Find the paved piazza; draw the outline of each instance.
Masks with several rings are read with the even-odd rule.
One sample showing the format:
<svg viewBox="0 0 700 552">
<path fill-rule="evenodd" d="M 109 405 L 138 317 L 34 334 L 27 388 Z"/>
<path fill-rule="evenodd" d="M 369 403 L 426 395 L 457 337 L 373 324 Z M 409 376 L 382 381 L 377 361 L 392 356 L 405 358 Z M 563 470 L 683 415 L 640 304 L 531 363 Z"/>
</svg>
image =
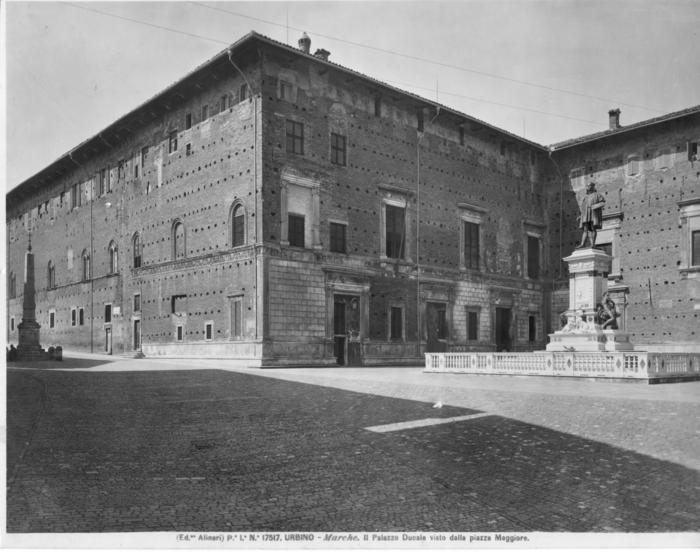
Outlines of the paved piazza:
<svg viewBox="0 0 700 552">
<path fill-rule="evenodd" d="M 97 355 L 75 355 L 61 363 L 43 363 L 40 370 L 19 362 L 8 368 L 8 532 L 242 531 L 675 532 L 698 531 L 700 520 L 700 382 L 660 385 L 626 384 L 422 373 L 420 368 L 311 369 L 265 370 L 227 369 L 225 361 L 173 360 L 125 360 Z"/>
</svg>

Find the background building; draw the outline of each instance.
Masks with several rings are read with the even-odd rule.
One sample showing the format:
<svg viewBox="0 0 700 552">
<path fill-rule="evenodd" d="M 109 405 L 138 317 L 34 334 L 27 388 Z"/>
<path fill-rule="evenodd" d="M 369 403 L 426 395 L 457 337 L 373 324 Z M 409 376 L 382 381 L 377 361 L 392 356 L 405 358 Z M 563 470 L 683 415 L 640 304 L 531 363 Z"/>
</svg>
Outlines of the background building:
<svg viewBox="0 0 700 552">
<path fill-rule="evenodd" d="M 123 353 L 142 350 L 148 355 L 220 357 L 251 366 L 420 363 L 422 351 L 535 350 L 545 348 L 546 334 L 559 327 L 558 313 L 566 309 L 567 277 L 559 260 L 570 253 L 580 235 L 574 227 L 584 181 L 593 178 L 607 198 L 605 229 L 599 236 L 616 259 L 610 283 L 624 312 L 625 325 L 637 341 L 680 345 L 696 341 L 699 247 L 700 218 L 697 152 L 699 108 L 546 148 L 473 118 L 329 62 L 325 49 L 310 55 L 310 40 L 303 36 L 298 51 L 253 32 L 8 193 L 8 339 L 14 342 L 21 311 L 22 260 L 31 231 L 37 267 L 37 319 L 42 325 L 42 344 L 74 349 Z"/>
</svg>

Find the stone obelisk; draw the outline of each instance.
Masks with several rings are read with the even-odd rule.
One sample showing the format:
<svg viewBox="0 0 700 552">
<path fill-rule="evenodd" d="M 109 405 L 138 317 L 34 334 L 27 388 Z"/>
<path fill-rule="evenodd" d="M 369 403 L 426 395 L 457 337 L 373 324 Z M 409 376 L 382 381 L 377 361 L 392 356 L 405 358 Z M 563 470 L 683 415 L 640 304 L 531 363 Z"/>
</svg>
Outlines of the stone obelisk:
<svg viewBox="0 0 700 552">
<path fill-rule="evenodd" d="M 25 256 L 25 274 L 23 304 L 23 314 L 22 321 L 18 326 L 18 339 L 17 356 L 18 360 L 44 360 L 47 355 L 40 346 L 40 325 L 36 320 L 35 286 L 34 279 L 34 257 L 30 241 L 28 246 L 28 250 Z"/>
</svg>

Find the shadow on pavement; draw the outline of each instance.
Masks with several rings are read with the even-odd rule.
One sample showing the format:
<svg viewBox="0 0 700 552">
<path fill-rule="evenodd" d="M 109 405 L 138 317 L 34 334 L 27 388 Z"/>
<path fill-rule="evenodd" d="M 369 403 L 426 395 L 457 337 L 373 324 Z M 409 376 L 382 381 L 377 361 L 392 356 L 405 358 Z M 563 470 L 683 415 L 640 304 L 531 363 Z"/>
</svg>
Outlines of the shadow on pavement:
<svg viewBox="0 0 700 552">
<path fill-rule="evenodd" d="M 625 449 L 496 415 L 388 433 L 372 433 L 366 427 L 431 418 L 447 418 L 476 414 L 480 411 L 449 406 L 438 409 L 423 401 L 391 398 L 220 370 L 200 370 L 188 372 L 34 372 L 49 386 L 46 408 L 7 499 L 7 532 L 188 531 L 589 531 L 602 532 L 697 531 L 700 481 L 697 471 Z M 551 399 L 551 409 L 573 409 L 566 396 L 558 403 Z M 691 405 L 674 405 L 682 417 L 694 413 Z M 23 382 L 9 379 L 8 394 Z"/>
</svg>

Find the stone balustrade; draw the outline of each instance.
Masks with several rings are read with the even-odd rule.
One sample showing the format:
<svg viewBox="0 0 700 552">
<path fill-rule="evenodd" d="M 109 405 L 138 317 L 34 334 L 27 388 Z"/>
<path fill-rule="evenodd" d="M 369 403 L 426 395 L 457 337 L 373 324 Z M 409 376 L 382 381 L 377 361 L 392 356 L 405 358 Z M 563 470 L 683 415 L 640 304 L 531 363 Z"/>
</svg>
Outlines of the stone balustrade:
<svg viewBox="0 0 700 552">
<path fill-rule="evenodd" d="M 658 383 L 672 381 L 700 380 L 700 353 L 663 353 L 629 351 L 625 352 L 545 352 L 523 353 L 493 353 L 485 352 L 463 353 L 425 353 L 425 372 L 440 372 L 499 375 L 540 376 L 553 376 L 637 380 L 650 383 Z"/>
</svg>

